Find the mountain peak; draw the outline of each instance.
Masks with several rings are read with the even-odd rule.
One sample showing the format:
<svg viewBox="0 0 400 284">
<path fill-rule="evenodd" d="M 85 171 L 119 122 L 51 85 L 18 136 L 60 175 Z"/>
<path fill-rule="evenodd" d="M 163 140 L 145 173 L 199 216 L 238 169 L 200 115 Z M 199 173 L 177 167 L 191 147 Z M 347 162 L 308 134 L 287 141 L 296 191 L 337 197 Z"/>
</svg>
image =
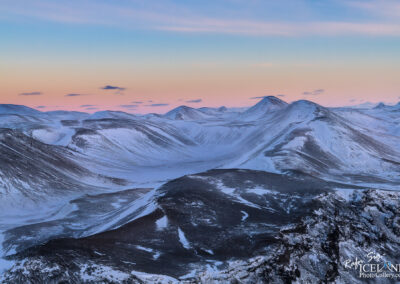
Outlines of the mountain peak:
<svg viewBox="0 0 400 284">
<path fill-rule="evenodd" d="M 207 115 L 199 110 L 183 105 L 180 106 L 175 108 L 165 114 L 164 117 L 165 117 L 176 120 L 193 120 L 202 119 L 206 117 Z"/>
<path fill-rule="evenodd" d="M 265 97 L 255 105 L 251 108 L 256 107 L 260 107 L 264 108 L 266 107 L 270 110 L 272 110 L 272 108 L 283 108 L 287 106 L 288 104 L 284 101 L 274 96 L 267 96 Z"/>
<path fill-rule="evenodd" d="M 297 120 L 299 119 L 304 120 L 312 119 L 318 117 L 325 116 L 329 116 L 330 114 L 330 110 L 318 104 L 311 101 L 305 100 L 299 100 L 290 104 L 287 109 L 286 115 L 292 119 Z"/>
<path fill-rule="evenodd" d="M 265 96 L 259 103 L 263 102 L 278 103 L 285 103 L 284 101 L 274 96 Z"/>
<path fill-rule="evenodd" d="M 184 105 L 180 105 L 182 106 L 179 106 L 171 110 L 164 115 L 169 116 L 167 115 L 172 114 L 184 111 L 188 111 L 195 110 L 194 108 Z"/>
<path fill-rule="evenodd" d="M 179 106 L 172 110 L 194 110 L 194 108 L 184 105 L 180 105 L 182 106 Z"/>
<path fill-rule="evenodd" d="M 294 101 L 291 105 L 304 106 L 316 106 L 320 107 L 320 105 L 311 101 L 307 100 L 296 100 L 298 101 Z"/>
<path fill-rule="evenodd" d="M 318 110 L 326 109 L 326 108 L 318 104 L 308 100 L 299 100 L 290 104 L 290 109 L 299 111 L 306 112 Z"/>
<path fill-rule="evenodd" d="M 243 113 L 243 117 L 244 116 L 250 119 L 257 119 L 261 118 L 271 112 L 282 109 L 287 107 L 288 104 L 282 100 L 274 96 L 266 96 L 260 101 L 255 105 L 250 108 Z"/>
<path fill-rule="evenodd" d="M 374 109 L 381 109 L 386 107 L 386 105 L 382 102 L 381 102 L 376 106 L 375 105 Z"/>
</svg>

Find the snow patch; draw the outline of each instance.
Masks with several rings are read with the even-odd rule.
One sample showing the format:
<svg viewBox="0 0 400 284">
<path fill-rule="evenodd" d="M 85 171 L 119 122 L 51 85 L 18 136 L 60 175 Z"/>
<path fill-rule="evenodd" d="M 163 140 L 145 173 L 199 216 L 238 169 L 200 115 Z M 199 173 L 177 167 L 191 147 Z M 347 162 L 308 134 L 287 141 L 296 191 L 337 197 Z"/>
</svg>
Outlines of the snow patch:
<svg viewBox="0 0 400 284">
<path fill-rule="evenodd" d="M 349 201 L 353 199 L 353 194 L 355 190 L 355 189 L 336 188 L 335 189 L 335 193 L 344 199 L 344 200 Z"/>
<path fill-rule="evenodd" d="M 10 269 L 15 263 L 14 261 L 10 261 L 5 259 L 3 259 L 3 257 L 5 254 L 5 252 L 3 250 L 3 244 L 4 238 L 3 233 L 0 232 L 0 283 L 1 281 L 1 274 L 5 271 Z"/>
<path fill-rule="evenodd" d="M 178 227 L 178 231 L 179 239 L 180 242 L 184 248 L 189 249 L 191 248 L 190 244 L 185 235 L 183 231 Z"/>
<path fill-rule="evenodd" d="M 277 192 L 267 189 L 263 188 L 252 188 L 254 189 L 249 189 L 248 191 L 249 193 L 253 193 L 258 195 L 273 194 L 277 194 Z"/>
<path fill-rule="evenodd" d="M 87 264 L 83 264 L 80 271 L 80 276 L 84 281 L 103 282 L 116 282 L 114 281 L 121 282 L 129 280 L 130 274 L 122 272 L 123 271 L 116 270 L 108 266 L 102 265 L 93 264 L 89 265 Z"/>
<path fill-rule="evenodd" d="M 153 252 L 153 249 L 144 247 L 139 245 L 136 245 L 135 247 L 140 250 L 141 250 L 151 253 Z"/>
<path fill-rule="evenodd" d="M 203 250 L 211 255 L 214 255 L 214 252 L 212 250 L 208 249 L 203 249 Z"/>
<path fill-rule="evenodd" d="M 131 274 L 135 276 L 138 279 L 144 282 L 144 283 L 148 283 L 167 284 L 172 284 L 179 283 L 178 280 L 169 276 L 164 275 L 152 274 L 143 272 L 135 271 L 131 271 Z"/>
<path fill-rule="evenodd" d="M 168 219 L 166 215 L 164 215 L 164 216 L 156 221 L 157 230 L 161 230 L 165 229 L 168 225 Z"/>
<path fill-rule="evenodd" d="M 243 211 L 240 212 L 243 214 L 243 215 L 241 219 L 241 221 L 244 221 L 248 218 L 249 214 L 247 212 Z"/>
</svg>

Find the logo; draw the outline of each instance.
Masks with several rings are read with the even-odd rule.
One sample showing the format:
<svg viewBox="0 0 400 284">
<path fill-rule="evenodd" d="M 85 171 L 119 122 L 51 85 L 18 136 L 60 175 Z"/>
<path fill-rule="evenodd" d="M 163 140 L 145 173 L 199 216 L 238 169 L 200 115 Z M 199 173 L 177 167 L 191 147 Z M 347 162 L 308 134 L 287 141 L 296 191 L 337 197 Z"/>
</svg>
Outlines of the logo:
<svg viewBox="0 0 400 284">
<path fill-rule="evenodd" d="M 381 278 L 400 279 L 400 263 L 393 263 L 385 259 L 385 255 L 372 251 L 366 253 L 363 259 L 358 259 L 358 256 L 354 259 L 346 259 L 344 262 L 344 269 L 350 269 L 355 270 L 358 274 L 359 278 Z"/>
</svg>

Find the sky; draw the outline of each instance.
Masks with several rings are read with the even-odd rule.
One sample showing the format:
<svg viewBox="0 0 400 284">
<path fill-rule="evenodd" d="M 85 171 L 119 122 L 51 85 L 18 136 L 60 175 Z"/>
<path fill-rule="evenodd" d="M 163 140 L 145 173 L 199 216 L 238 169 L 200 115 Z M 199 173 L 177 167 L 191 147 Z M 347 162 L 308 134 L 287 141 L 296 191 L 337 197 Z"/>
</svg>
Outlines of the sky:
<svg viewBox="0 0 400 284">
<path fill-rule="evenodd" d="M 220 106 L 237 107 L 253 105 L 258 97 L 275 95 L 288 102 L 303 99 L 311 100 L 326 106 L 354 105 L 369 102 L 397 103 L 400 99 L 400 1 L 396 0 L 279 0 L 215 0 L 211 1 L 156 0 L 152 1 L 142 0 L 0 0 L 0 103 L 21 104 L 45 111 L 64 109 L 91 112 L 108 109 L 134 113 L 165 112 L 179 105 L 216 107 Z"/>
</svg>

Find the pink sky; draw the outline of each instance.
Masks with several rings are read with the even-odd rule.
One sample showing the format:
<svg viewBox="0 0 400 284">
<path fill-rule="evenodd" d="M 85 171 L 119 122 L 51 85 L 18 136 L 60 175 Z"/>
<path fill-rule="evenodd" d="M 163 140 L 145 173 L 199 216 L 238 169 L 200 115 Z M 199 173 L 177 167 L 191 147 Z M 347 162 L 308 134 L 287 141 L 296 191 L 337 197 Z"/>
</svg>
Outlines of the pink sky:
<svg viewBox="0 0 400 284">
<path fill-rule="evenodd" d="M 393 0 L 339 1 L 284 0 L 280 1 L 168 1 L 44 0 L 2 0 L 0 4 L 1 61 L 0 66 L 0 103 L 22 104 L 32 107 L 44 106 L 43 111 L 60 109 L 92 112 L 107 109 L 141 113 L 154 112 L 162 113 L 183 104 L 195 107 L 207 106 L 216 107 L 221 106 L 236 107 L 253 105 L 256 101 L 251 97 L 281 94 L 281 98 L 289 102 L 301 99 L 308 99 L 326 106 L 339 106 L 373 102 L 397 103 L 400 99 L 400 2 Z M 108 84 L 125 90 L 102 90 Z"/>
</svg>

